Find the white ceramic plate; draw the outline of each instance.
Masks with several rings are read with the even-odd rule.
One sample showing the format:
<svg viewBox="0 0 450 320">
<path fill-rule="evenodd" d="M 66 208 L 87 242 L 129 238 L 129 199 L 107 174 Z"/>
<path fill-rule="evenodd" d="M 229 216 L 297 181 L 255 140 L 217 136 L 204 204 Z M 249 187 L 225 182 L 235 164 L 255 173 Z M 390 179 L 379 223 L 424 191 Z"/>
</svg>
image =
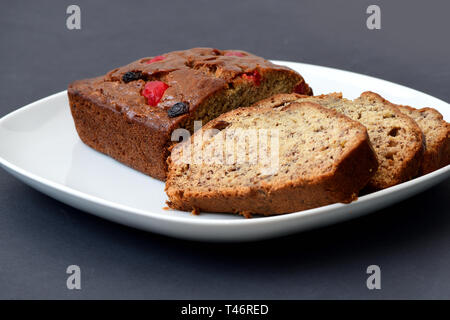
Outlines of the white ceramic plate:
<svg viewBox="0 0 450 320">
<path fill-rule="evenodd" d="M 402 184 L 361 197 L 351 204 L 335 204 L 300 212 L 277 216 L 248 219 L 233 215 L 205 213 L 195 216 L 185 212 L 163 210 L 166 199 L 163 183 L 137 172 L 86 146 L 79 140 L 70 113 L 66 92 L 60 92 L 26 106 L 0 119 L 0 163 L 9 172 L 27 184 L 52 197 L 72 206 L 110 220 L 137 228 L 180 238 L 208 241 L 241 241 L 262 239 L 290 234 L 315 227 L 334 223 L 366 214 L 409 197 L 446 179 L 450 174 L 450 166 Z M 300 72 L 314 89 L 315 94 L 342 91 L 345 97 L 352 98 L 369 89 L 379 93 L 391 101 L 418 107 L 432 106 L 440 111 L 446 120 L 450 121 L 450 109 L 447 103 L 423 93 L 387 81 L 336 69 L 298 63 L 275 61 Z"/>
</svg>

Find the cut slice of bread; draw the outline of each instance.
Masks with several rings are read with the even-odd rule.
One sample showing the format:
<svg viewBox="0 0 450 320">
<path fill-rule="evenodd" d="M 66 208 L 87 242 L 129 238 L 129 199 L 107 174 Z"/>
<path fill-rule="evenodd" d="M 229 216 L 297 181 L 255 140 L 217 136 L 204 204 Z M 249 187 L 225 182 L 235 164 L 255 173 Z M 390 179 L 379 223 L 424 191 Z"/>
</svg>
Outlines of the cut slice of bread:
<svg viewBox="0 0 450 320">
<path fill-rule="evenodd" d="M 185 211 L 229 212 L 233 213 L 273 215 L 299 211 L 338 202 L 348 203 L 356 199 L 358 193 L 366 184 L 376 171 L 378 164 L 365 127 L 359 123 L 337 112 L 312 103 L 283 103 L 281 96 L 261 108 L 257 104 L 252 107 L 242 108 L 226 113 L 211 121 L 195 133 L 190 139 L 175 146 L 168 161 L 169 167 L 165 190 L 169 198 L 168 205 L 172 208 Z"/>
<path fill-rule="evenodd" d="M 401 105 L 397 105 L 401 111 L 415 120 L 423 132 L 425 136 L 426 145 L 420 172 L 421 175 L 429 173 L 450 164 L 450 124 L 443 120 L 443 116 L 436 110 L 432 108 L 428 108 L 416 109 L 409 106 Z"/>
<path fill-rule="evenodd" d="M 408 180 L 418 175 L 424 150 L 424 140 L 422 132 L 416 122 L 411 118 L 400 111 L 398 107 L 373 92 L 363 92 L 360 97 L 352 101 L 342 98 L 342 94 L 338 93 L 311 97 L 293 94 L 279 95 L 264 100 L 260 105 L 270 105 L 273 100 L 281 101 L 312 102 L 337 111 L 363 124 L 367 129 L 372 144 L 377 155 L 379 167 L 376 173 L 369 182 L 366 190 L 376 190 L 386 188 Z"/>
</svg>

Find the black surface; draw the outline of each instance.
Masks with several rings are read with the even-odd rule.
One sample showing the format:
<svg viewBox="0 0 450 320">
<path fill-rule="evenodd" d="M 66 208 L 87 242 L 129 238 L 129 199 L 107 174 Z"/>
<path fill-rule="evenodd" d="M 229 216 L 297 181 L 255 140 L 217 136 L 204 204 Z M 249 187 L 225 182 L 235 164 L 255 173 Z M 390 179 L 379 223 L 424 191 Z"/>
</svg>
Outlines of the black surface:
<svg viewBox="0 0 450 320">
<path fill-rule="evenodd" d="M 262 242 L 230 245 L 187 242 L 138 231 L 100 219 L 67 206 L 32 189 L 0 170 L 0 298 L 180 298 L 233 299 L 248 298 L 287 299 L 310 298 L 450 298 L 450 214 L 448 204 L 450 189 L 449 180 L 415 197 L 361 219 L 285 238 Z M 73 1 L 2 1 L 0 5 L 0 117 L 30 102 L 65 89 L 70 81 L 100 74 L 141 57 L 196 46 L 243 49 L 268 58 L 297 61 L 340 68 L 378 77 L 411 87 L 450 102 L 450 45 L 448 40 L 450 7 L 449 1 L 267 1 L 76 1 L 82 12 L 82 30 L 72 31 L 65 29 L 66 9 Z M 366 28 L 366 7 L 372 3 L 380 4 L 382 13 L 382 30 L 371 31 Z M 80 265 L 82 273 L 82 289 L 70 291 L 66 288 L 66 267 L 72 264 Z M 366 287 L 366 267 L 372 264 L 380 265 L 382 272 L 382 289 L 369 291 Z"/>
</svg>

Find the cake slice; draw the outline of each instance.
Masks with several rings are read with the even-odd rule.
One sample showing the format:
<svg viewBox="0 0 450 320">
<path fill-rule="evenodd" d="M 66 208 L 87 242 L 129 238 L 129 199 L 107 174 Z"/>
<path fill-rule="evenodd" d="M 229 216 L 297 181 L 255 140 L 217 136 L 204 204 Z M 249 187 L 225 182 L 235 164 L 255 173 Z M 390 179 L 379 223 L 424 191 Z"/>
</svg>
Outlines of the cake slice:
<svg viewBox="0 0 450 320">
<path fill-rule="evenodd" d="M 376 190 L 386 188 L 408 180 L 418 175 L 424 150 L 424 140 L 422 132 L 416 122 L 411 118 L 400 111 L 398 107 L 373 92 L 363 92 L 360 97 L 352 101 L 343 98 L 339 93 L 310 97 L 293 94 L 289 95 L 282 95 L 267 99 L 258 105 L 270 105 L 274 99 L 285 102 L 312 102 L 337 111 L 361 123 L 366 127 L 373 147 L 376 153 L 379 164 L 378 170 L 368 183 L 367 190 Z"/>
<path fill-rule="evenodd" d="M 73 82 L 67 90 L 72 114 L 79 137 L 87 145 L 133 168 L 160 180 L 165 180 L 167 170 L 166 161 L 169 152 L 168 148 L 175 142 L 171 132 L 182 127 L 192 133 L 196 119 L 205 123 L 223 113 L 236 108 L 248 106 L 259 100 L 277 93 L 287 93 L 296 92 L 308 95 L 313 93 L 300 74 L 286 67 L 274 64 L 267 60 L 247 52 L 235 50 L 221 50 L 209 48 L 196 48 L 187 50 L 170 52 L 159 56 L 142 58 L 125 66 L 113 70 L 102 76 Z"/>
<path fill-rule="evenodd" d="M 283 96 L 265 102 L 264 108 L 257 105 L 246 108 L 240 108 L 222 115 L 201 128 L 188 140 L 175 145 L 168 160 L 169 168 L 165 191 L 169 197 L 168 205 L 172 208 L 185 211 L 231 212 L 245 215 L 254 214 L 272 215 L 293 212 L 317 207 L 337 202 L 348 203 L 356 199 L 358 193 L 375 173 L 378 164 L 367 134 L 366 128 L 358 122 L 334 111 L 309 102 L 282 102 Z"/>
<path fill-rule="evenodd" d="M 409 106 L 397 105 L 401 111 L 415 120 L 425 135 L 426 146 L 420 171 L 421 176 L 422 175 L 429 173 L 450 164 L 450 124 L 443 120 L 443 116 L 436 110 L 432 108 L 428 108 L 416 109 Z"/>
</svg>

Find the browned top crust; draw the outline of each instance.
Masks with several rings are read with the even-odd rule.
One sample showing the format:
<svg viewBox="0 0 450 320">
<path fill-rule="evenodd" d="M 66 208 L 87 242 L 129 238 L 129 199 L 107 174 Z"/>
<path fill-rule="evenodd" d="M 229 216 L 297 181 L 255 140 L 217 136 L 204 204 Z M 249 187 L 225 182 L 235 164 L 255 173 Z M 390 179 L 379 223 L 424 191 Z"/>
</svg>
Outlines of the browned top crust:
<svg viewBox="0 0 450 320">
<path fill-rule="evenodd" d="M 263 77 L 267 73 L 275 71 L 280 72 L 285 72 L 287 77 L 298 77 L 298 82 L 302 87 L 305 94 L 310 94 L 311 90 L 298 73 L 286 67 L 273 64 L 267 60 L 244 51 L 230 50 L 221 50 L 209 48 L 194 48 L 188 50 L 171 52 L 162 55 L 163 60 L 147 63 L 155 57 L 142 58 L 127 65 L 113 70 L 102 76 L 73 82 L 69 87 L 69 93 L 82 95 L 86 98 L 97 104 L 114 109 L 130 119 L 142 121 L 148 126 L 158 131 L 169 132 L 179 123 L 186 119 L 203 101 L 217 91 L 227 88 L 237 81 L 244 81 L 241 75 L 256 71 Z M 170 86 L 156 107 L 149 106 L 141 93 L 146 81 L 161 80 Z M 189 113 L 173 118 L 168 117 L 167 110 L 178 102 L 183 102 L 189 105 Z M 141 79 L 126 83 L 122 80 L 125 73 L 131 72 L 141 72 Z M 227 55 L 227 53 L 238 53 L 238 55 Z"/>
</svg>

